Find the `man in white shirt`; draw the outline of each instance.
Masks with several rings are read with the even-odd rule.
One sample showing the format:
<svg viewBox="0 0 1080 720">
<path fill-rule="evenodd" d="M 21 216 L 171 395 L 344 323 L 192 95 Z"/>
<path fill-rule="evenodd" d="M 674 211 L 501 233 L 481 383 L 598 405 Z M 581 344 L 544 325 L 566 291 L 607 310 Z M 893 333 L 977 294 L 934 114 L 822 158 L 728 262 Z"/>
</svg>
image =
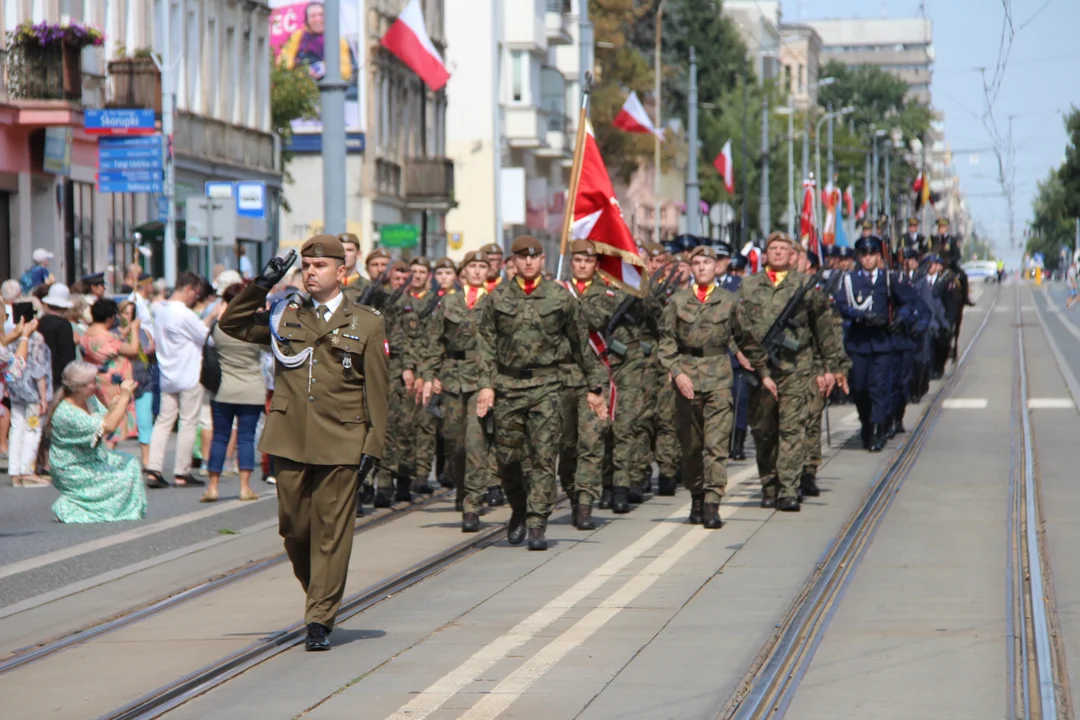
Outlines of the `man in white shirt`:
<svg viewBox="0 0 1080 720">
<path fill-rule="evenodd" d="M 136 308 L 136 316 L 141 322 L 142 328 L 152 335 L 154 331 L 153 316 L 150 306 L 150 300 L 154 289 L 152 276 L 144 272 L 138 276 L 134 289 L 127 299 L 134 303 Z"/>
<path fill-rule="evenodd" d="M 203 393 L 200 380 L 202 350 L 208 333 L 209 321 L 203 322 L 192 310 L 203 287 L 203 280 L 193 273 L 185 272 L 178 277 L 174 291 L 168 300 L 155 310 L 154 338 L 160 375 L 161 404 L 151 438 L 149 457 L 145 470 L 148 487 L 168 487 L 162 473 L 168 439 L 179 415 L 179 426 L 173 470 L 174 484 L 178 486 L 204 485 L 203 481 L 189 475 L 199 411 Z"/>
</svg>

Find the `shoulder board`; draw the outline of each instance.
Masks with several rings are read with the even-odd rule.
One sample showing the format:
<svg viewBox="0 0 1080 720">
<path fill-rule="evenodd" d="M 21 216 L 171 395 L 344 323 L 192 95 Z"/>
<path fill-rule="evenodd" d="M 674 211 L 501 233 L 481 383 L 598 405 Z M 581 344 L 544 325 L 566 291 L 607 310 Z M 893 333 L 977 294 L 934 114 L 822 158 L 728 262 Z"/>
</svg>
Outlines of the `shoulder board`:
<svg viewBox="0 0 1080 720">
<path fill-rule="evenodd" d="M 357 303 L 353 303 L 358 307 L 365 310 L 370 313 L 376 316 L 381 316 L 380 311 L 370 306 Z"/>
</svg>

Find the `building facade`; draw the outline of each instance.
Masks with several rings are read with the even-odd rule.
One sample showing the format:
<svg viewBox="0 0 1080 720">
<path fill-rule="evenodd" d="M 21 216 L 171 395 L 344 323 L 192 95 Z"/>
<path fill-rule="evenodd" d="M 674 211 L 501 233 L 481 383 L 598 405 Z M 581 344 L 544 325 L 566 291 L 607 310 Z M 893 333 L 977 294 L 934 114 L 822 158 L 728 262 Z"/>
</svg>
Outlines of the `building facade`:
<svg viewBox="0 0 1080 720">
<path fill-rule="evenodd" d="M 793 99 L 795 107 L 801 111 L 805 111 L 817 105 L 819 75 L 818 71 L 822 44 L 821 38 L 812 27 L 799 24 L 781 24 L 780 29 L 781 35 L 779 57 L 781 71 L 780 82 Z"/>
<path fill-rule="evenodd" d="M 770 80 L 778 77 L 781 62 L 780 53 L 782 44 L 780 3 L 775 0 L 725 0 L 721 11 L 733 21 L 746 45 L 759 80 Z"/>
<path fill-rule="evenodd" d="M 552 257 L 560 239 L 580 103 L 580 79 L 583 69 L 591 69 L 590 55 L 581 53 L 580 29 L 585 0 L 478 0 L 473 12 L 456 14 L 446 20 L 450 47 L 447 58 L 454 71 L 447 88 L 454 108 L 447 126 L 447 150 L 467 191 L 457 197 L 457 207 L 447 215 L 447 230 L 452 240 L 452 256 L 495 242 L 506 245 L 513 236 L 528 232 L 546 244 Z"/>
<path fill-rule="evenodd" d="M 850 66 L 875 65 L 898 76 L 908 84 L 910 95 L 929 106 L 931 99 L 932 69 L 934 58 L 932 23 L 928 18 L 878 18 L 874 19 L 834 19 L 806 21 L 806 25 L 814 29 L 822 38 L 821 63 L 835 60 Z"/>
</svg>

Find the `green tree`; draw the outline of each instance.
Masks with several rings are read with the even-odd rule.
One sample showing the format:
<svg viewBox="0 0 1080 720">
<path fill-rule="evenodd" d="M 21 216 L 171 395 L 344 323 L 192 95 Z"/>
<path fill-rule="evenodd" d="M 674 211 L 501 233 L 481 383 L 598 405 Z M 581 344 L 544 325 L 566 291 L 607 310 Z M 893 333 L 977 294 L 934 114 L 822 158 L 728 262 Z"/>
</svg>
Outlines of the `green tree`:
<svg viewBox="0 0 1080 720">
<path fill-rule="evenodd" d="M 1053 270 L 1058 268 L 1061 247 L 1072 247 L 1075 225 L 1075 220 L 1069 209 L 1071 199 L 1062 174 L 1067 162 L 1060 167 L 1051 170 L 1045 179 L 1039 182 L 1033 204 L 1033 218 L 1031 222 L 1025 251 L 1030 254 L 1041 252 L 1044 256 L 1047 268 Z"/>
<path fill-rule="evenodd" d="M 1071 217 L 1080 217 L 1080 110 L 1073 106 L 1070 111 L 1065 117 L 1065 126 L 1069 140 L 1065 150 L 1065 158 L 1059 170 L 1060 179 L 1064 194 L 1064 211 Z"/>
<path fill-rule="evenodd" d="M 271 129 L 280 139 L 282 148 L 280 169 L 286 182 L 291 183 L 292 179 L 287 168 L 289 162 L 292 158 L 292 154 L 286 150 L 292 139 L 292 122 L 296 120 L 317 118 L 320 100 L 318 88 L 312 79 L 305 64 L 291 69 L 272 61 L 270 81 L 271 89 L 270 103 L 271 111 Z M 288 210 L 283 195 L 282 204 Z"/>
</svg>

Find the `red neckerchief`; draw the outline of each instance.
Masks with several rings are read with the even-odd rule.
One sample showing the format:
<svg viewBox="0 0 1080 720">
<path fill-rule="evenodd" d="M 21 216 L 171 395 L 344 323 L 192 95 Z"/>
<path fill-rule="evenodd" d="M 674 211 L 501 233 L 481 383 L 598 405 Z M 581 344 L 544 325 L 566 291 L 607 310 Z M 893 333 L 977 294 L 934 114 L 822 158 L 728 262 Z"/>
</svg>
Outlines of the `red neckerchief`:
<svg viewBox="0 0 1080 720">
<path fill-rule="evenodd" d="M 585 292 L 591 284 L 591 281 L 588 281 L 575 279 L 573 281 L 579 295 Z"/>
<path fill-rule="evenodd" d="M 701 302 L 705 303 L 715 287 L 714 283 L 702 285 L 695 283 L 694 285 L 696 298 Z"/>
<path fill-rule="evenodd" d="M 485 281 L 484 286 L 487 292 L 491 292 L 499 284 L 502 279 L 501 275 L 496 277 L 496 278 Z"/>
<path fill-rule="evenodd" d="M 773 285 L 775 286 L 777 281 L 777 276 L 775 271 L 769 268 L 766 272 L 767 276 Z"/>
<path fill-rule="evenodd" d="M 526 295 L 530 295 L 538 286 L 541 278 L 539 276 L 531 281 L 527 281 L 522 276 L 517 276 L 516 279 L 519 286 L 525 293 Z"/>
<path fill-rule="evenodd" d="M 473 286 L 469 285 L 466 290 L 466 301 L 468 309 L 472 310 L 476 303 L 487 291 L 481 286 Z"/>
</svg>

